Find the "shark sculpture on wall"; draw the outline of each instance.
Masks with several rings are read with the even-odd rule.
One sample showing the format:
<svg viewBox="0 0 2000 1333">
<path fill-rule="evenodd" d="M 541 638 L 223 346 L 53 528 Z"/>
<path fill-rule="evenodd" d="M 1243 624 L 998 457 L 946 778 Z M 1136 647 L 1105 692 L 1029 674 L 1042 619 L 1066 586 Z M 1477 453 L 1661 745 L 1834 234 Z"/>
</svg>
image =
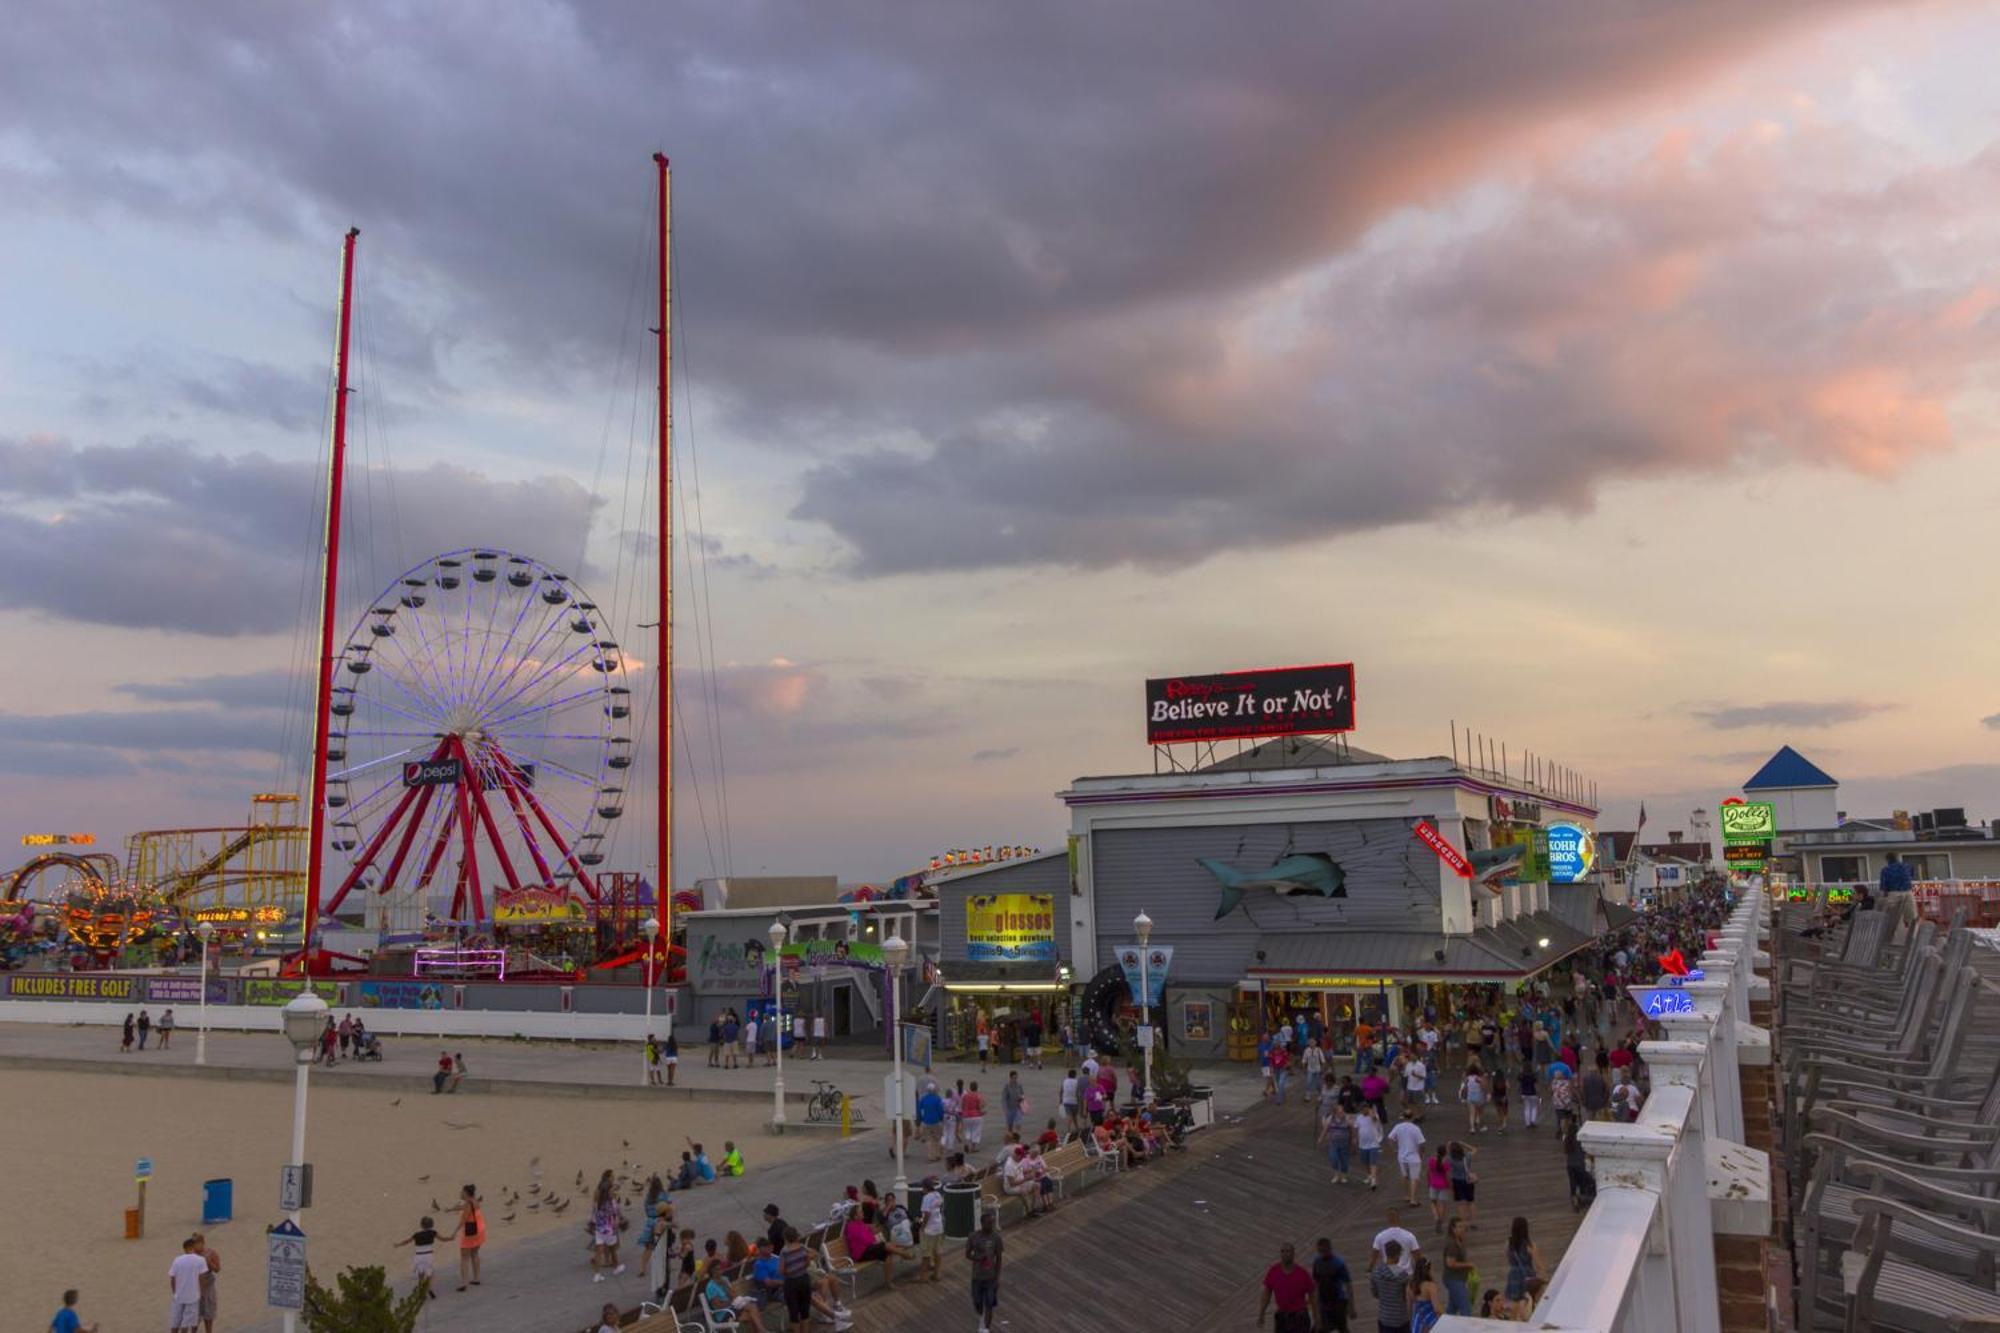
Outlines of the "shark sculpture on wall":
<svg viewBox="0 0 2000 1333">
<path fill-rule="evenodd" d="M 1496 894 L 1500 892 L 1503 880 L 1516 874 L 1521 867 L 1527 847 L 1520 844 L 1508 844 L 1497 847 L 1473 850 L 1466 855 L 1473 868 L 1473 876 L 1484 886 Z"/>
<path fill-rule="evenodd" d="M 1238 907 L 1249 890 L 1267 888 L 1285 897 L 1311 893 L 1326 898 L 1346 898 L 1344 867 L 1326 853 L 1298 853 L 1283 857 L 1264 871 L 1246 872 L 1215 858 L 1199 858 L 1199 863 L 1220 882 L 1221 893 L 1214 919 L 1219 920 Z"/>
</svg>

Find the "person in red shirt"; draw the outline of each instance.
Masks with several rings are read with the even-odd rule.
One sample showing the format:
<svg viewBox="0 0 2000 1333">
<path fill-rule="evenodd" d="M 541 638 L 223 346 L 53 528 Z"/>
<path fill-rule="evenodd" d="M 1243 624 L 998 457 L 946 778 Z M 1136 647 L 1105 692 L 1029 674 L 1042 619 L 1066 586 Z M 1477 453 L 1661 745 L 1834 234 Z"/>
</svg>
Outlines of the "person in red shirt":
<svg viewBox="0 0 2000 1333">
<path fill-rule="evenodd" d="M 1610 1066 L 1616 1070 L 1626 1069 L 1634 1062 L 1634 1056 L 1630 1049 L 1622 1045 L 1612 1049 L 1608 1057 Z"/>
<path fill-rule="evenodd" d="M 1315 1287 L 1310 1271 L 1296 1264 L 1294 1246 L 1285 1243 L 1280 1249 L 1279 1260 L 1267 1270 L 1262 1282 L 1257 1320 L 1260 1327 L 1275 1300 L 1276 1315 L 1273 1325 L 1274 1333 L 1311 1333 L 1312 1321 L 1311 1303 Z"/>
</svg>

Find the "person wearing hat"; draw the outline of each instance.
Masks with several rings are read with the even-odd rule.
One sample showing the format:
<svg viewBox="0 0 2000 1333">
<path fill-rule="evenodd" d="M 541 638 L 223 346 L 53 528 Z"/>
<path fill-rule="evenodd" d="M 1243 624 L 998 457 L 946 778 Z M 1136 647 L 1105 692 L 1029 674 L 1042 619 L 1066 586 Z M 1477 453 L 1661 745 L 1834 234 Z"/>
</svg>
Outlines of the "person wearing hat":
<svg viewBox="0 0 2000 1333">
<path fill-rule="evenodd" d="M 929 1281 L 936 1282 L 941 1279 L 942 1243 L 944 1236 L 944 1203 L 939 1176 L 931 1175 L 922 1180 L 920 1246 L 922 1261 L 921 1270 L 927 1270 Z"/>
</svg>

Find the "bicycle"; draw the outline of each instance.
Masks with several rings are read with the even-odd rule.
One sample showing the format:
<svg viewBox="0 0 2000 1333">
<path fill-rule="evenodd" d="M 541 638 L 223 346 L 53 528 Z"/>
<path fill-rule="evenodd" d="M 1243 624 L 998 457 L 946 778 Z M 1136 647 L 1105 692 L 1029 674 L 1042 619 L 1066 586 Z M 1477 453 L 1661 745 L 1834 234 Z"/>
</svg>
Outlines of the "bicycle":
<svg viewBox="0 0 2000 1333">
<path fill-rule="evenodd" d="M 864 1122 L 864 1116 L 858 1103 L 848 1102 L 838 1088 L 830 1082 L 814 1079 L 815 1092 L 807 1099 L 806 1112 L 808 1121 L 839 1121 L 845 1103 L 850 1124 L 860 1124 Z"/>
</svg>

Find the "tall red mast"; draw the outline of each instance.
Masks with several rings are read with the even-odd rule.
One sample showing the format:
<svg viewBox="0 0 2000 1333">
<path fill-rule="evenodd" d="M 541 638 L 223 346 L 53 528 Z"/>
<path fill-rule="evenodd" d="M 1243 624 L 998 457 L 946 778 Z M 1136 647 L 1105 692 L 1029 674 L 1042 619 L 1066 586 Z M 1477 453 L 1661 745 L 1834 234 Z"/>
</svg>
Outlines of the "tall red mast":
<svg viewBox="0 0 2000 1333">
<path fill-rule="evenodd" d="M 330 725 L 331 694 L 335 668 L 333 653 L 343 485 L 354 259 L 358 228 L 350 228 L 343 243 L 336 357 L 336 394 L 334 402 L 328 495 L 322 557 L 323 581 L 319 620 L 314 738 L 311 758 L 307 880 L 300 957 L 300 971 L 310 975 L 314 969 L 314 941 L 321 900 L 325 840 L 326 758 Z"/>
<path fill-rule="evenodd" d="M 659 449 L 658 634 L 659 748 L 656 913 L 669 944 L 672 938 L 672 804 L 673 632 L 671 578 L 672 550 L 671 499 L 672 425 L 671 384 L 672 356 L 671 288 L 671 180 L 669 160 L 663 153 L 654 153 L 658 184 L 658 435 Z"/>
</svg>

